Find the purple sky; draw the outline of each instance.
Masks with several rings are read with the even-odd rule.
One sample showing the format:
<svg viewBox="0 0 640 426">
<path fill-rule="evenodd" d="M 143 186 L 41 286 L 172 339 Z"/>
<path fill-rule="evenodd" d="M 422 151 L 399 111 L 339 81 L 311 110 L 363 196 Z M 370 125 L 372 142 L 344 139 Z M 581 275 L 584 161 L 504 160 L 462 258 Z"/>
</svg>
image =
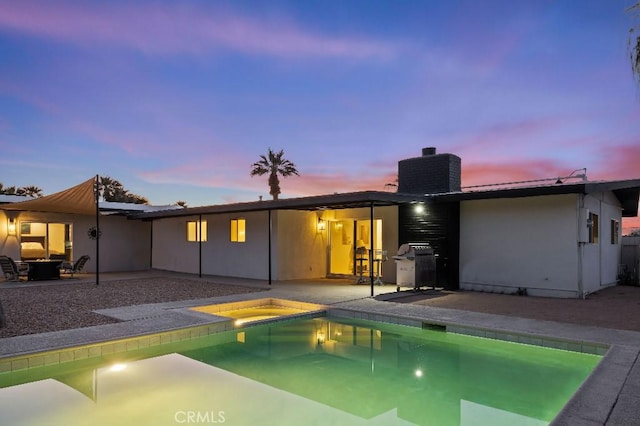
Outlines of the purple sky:
<svg viewBox="0 0 640 426">
<path fill-rule="evenodd" d="M 459 155 L 463 161 L 463 185 L 552 177 L 587 167 L 589 180 L 640 178 L 640 95 L 632 77 L 626 49 L 628 29 L 634 24 L 624 10 L 634 1 L 618 0 L 444 1 L 121 1 L 0 1 L 0 181 L 7 186 L 37 185 L 49 194 L 77 184 L 96 174 L 111 176 L 157 205 L 183 200 L 192 206 L 269 198 L 266 178 L 250 178 L 250 165 L 271 146 L 296 164 L 302 176 L 282 180 L 282 198 L 367 189 L 380 190 L 395 179 L 399 159 L 417 156 L 426 145 Z"/>
</svg>

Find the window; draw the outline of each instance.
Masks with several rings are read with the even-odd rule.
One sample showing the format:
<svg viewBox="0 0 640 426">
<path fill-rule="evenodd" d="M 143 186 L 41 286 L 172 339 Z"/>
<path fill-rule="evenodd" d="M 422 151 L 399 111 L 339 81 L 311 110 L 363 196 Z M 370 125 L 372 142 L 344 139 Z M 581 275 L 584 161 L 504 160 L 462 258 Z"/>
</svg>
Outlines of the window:
<svg viewBox="0 0 640 426">
<path fill-rule="evenodd" d="M 589 243 L 598 243 L 599 239 L 599 219 L 597 214 L 589 212 L 589 216 L 587 224 L 589 231 Z"/>
<path fill-rule="evenodd" d="M 232 219 L 230 225 L 230 242 L 245 242 L 245 219 Z"/>
<path fill-rule="evenodd" d="M 204 221 L 187 221 L 187 241 L 192 242 L 200 242 L 198 241 L 207 242 L 207 224 L 206 220 Z"/>
<path fill-rule="evenodd" d="M 617 244 L 619 243 L 620 223 L 620 222 L 612 218 L 611 223 L 611 244 Z"/>
<path fill-rule="evenodd" d="M 22 261 L 35 260 L 72 260 L 72 224 L 66 223 L 32 222 L 20 222 L 20 256 Z"/>
</svg>

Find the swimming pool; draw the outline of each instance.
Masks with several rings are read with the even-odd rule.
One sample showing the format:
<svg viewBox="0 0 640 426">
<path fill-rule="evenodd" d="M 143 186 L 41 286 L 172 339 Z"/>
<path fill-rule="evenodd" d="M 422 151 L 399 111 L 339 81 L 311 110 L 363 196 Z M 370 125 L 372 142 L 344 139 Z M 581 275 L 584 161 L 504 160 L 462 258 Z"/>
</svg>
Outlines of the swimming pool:
<svg viewBox="0 0 640 426">
<path fill-rule="evenodd" d="M 259 424 L 429 424 L 446 425 L 491 424 L 527 425 L 548 424 L 583 382 L 600 360 L 599 356 L 377 322 L 321 317 L 259 325 L 126 353 L 51 366 L 0 374 L 0 416 L 4 424 L 20 425 L 43 424 L 186 424 L 190 423 Z"/>
</svg>

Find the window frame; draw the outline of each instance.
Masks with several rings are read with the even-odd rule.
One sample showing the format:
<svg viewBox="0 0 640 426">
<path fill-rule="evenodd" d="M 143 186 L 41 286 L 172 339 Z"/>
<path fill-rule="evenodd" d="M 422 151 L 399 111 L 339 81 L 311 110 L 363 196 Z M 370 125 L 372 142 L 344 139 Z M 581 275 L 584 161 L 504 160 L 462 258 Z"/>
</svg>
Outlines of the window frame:
<svg viewBox="0 0 640 426">
<path fill-rule="evenodd" d="M 207 242 L 207 235 L 208 231 L 207 226 L 207 220 L 186 220 L 186 242 Z"/>
<path fill-rule="evenodd" d="M 242 243 L 246 242 L 246 218 L 236 218 L 230 220 L 230 242 L 237 243 Z"/>
</svg>

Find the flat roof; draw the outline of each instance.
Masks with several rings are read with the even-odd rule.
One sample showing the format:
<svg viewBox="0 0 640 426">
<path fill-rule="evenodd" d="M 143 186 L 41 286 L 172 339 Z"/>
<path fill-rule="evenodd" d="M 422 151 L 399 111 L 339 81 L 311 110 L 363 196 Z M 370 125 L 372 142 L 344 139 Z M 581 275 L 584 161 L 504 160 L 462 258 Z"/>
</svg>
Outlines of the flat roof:
<svg viewBox="0 0 640 426">
<path fill-rule="evenodd" d="M 133 218 L 148 220 L 163 218 L 189 216 L 204 214 L 239 213 L 257 211 L 280 210 L 314 210 L 358 208 L 397 205 L 407 203 L 423 202 L 444 203 L 488 199 L 513 198 L 565 194 L 588 194 L 607 191 L 612 191 L 621 203 L 624 217 L 634 217 L 638 215 L 638 202 L 640 198 L 640 179 L 613 181 L 587 181 L 575 183 L 548 184 L 535 186 L 503 187 L 495 189 L 464 191 L 434 194 L 409 194 L 381 191 L 365 191 L 314 196 L 213 205 L 149 212 L 133 213 Z"/>
<path fill-rule="evenodd" d="M 394 192 L 376 191 L 360 191 L 362 192 L 339 193 L 334 194 L 293 198 L 236 203 L 183 208 L 184 209 L 139 213 L 132 216 L 137 219 L 154 219 L 197 215 L 204 214 L 239 213 L 257 211 L 280 210 L 306 210 L 313 211 L 322 210 L 388 206 L 416 202 L 427 202 L 428 198 L 424 195 L 418 194 L 403 194 Z"/>
<path fill-rule="evenodd" d="M 575 183 L 565 183 L 518 187 L 512 187 L 483 190 L 464 191 L 438 194 L 431 194 L 427 197 L 437 202 L 454 202 L 459 201 L 525 197 L 566 194 L 588 194 L 609 191 L 613 192 L 620 202 L 623 208 L 622 215 L 626 217 L 634 217 L 638 215 L 638 204 L 640 197 L 640 179 L 629 179 L 631 180 L 607 181 L 586 181 Z"/>
</svg>

